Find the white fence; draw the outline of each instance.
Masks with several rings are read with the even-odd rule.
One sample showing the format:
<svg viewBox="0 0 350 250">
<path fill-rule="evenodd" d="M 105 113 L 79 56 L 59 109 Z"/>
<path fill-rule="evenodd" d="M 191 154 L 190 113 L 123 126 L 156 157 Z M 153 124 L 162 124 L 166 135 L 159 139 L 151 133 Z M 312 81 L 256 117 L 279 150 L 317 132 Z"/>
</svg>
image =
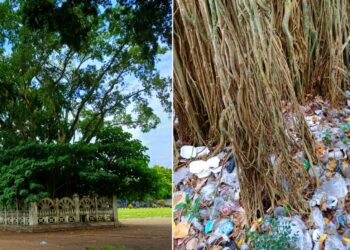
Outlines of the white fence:
<svg viewBox="0 0 350 250">
<path fill-rule="evenodd" d="M 18 203 L 13 209 L 0 208 L 0 225 L 4 226 L 9 225 L 13 225 L 30 226 L 50 224 L 62 224 L 85 223 L 110 222 L 118 223 L 117 208 L 117 201 L 116 197 L 111 198 L 103 197 L 87 197 L 85 196 L 80 199 L 78 195 L 74 195 L 72 198 L 66 197 L 59 199 L 44 198 L 38 202 L 34 202 L 29 204 L 23 203 Z"/>
</svg>

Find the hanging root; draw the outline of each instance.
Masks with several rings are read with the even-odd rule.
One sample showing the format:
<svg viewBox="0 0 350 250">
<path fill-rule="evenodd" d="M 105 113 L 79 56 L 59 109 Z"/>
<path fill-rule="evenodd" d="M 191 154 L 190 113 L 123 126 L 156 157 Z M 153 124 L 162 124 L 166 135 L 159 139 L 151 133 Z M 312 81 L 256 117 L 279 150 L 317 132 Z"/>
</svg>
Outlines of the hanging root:
<svg viewBox="0 0 350 250">
<path fill-rule="evenodd" d="M 303 101 L 306 93 L 321 94 L 334 102 L 340 98 L 342 90 L 348 86 L 346 55 L 349 48 L 348 42 L 349 30 L 347 0 L 285 0 L 262 0 L 252 1 L 248 0 L 226 1 L 222 0 L 184 1 L 176 0 L 175 4 L 174 37 L 174 102 L 175 112 L 179 117 L 179 126 L 180 134 L 188 134 L 196 143 L 230 144 L 234 153 L 238 168 L 242 202 L 246 211 L 247 219 L 251 221 L 264 214 L 267 208 L 288 204 L 302 215 L 309 213 L 302 193 L 310 180 L 304 168 L 292 159 L 291 153 L 301 149 L 311 162 L 316 158 L 312 138 L 298 104 Z M 284 100 L 289 102 L 293 115 L 294 131 L 289 130 L 282 112 Z"/>
</svg>

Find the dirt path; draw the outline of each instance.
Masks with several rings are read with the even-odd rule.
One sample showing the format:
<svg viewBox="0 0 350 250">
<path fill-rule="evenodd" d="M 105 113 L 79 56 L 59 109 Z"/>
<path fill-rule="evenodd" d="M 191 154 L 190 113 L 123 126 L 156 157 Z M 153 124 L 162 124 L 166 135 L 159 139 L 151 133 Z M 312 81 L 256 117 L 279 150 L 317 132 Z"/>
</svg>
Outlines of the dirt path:
<svg viewBox="0 0 350 250">
<path fill-rule="evenodd" d="M 99 246 L 97 247 L 123 245 L 135 249 L 141 249 L 164 250 L 171 249 L 171 218 L 149 218 L 145 219 L 130 219 L 121 221 L 123 227 L 108 229 L 98 229 L 80 230 L 44 233 L 26 233 L 0 232 L 0 250 L 49 250 L 68 249 L 66 250 L 85 249 L 86 247 Z M 43 241 L 47 243 L 43 245 L 39 244 Z"/>
</svg>

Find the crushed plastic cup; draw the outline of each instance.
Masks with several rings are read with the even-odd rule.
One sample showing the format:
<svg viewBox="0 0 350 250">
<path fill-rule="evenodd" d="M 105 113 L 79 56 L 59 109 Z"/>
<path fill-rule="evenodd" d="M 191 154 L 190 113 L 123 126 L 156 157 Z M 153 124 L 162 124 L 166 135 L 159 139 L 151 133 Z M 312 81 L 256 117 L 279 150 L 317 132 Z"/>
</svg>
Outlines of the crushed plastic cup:
<svg viewBox="0 0 350 250">
<path fill-rule="evenodd" d="M 184 180 L 189 177 L 189 169 L 185 167 L 182 168 L 177 171 L 174 171 L 173 176 L 173 184 L 176 186 Z"/>
<path fill-rule="evenodd" d="M 317 115 L 321 115 L 323 111 L 321 110 L 315 110 L 315 114 Z"/>
<path fill-rule="evenodd" d="M 185 145 L 181 147 L 180 152 L 180 156 L 185 159 L 188 159 L 195 158 L 197 154 L 196 151 L 195 147 L 193 146 Z"/>
<path fill-rule="evenodd" d="M 282 207 L 276 207 L 274 210 L 274 216 L 276 217 L 280 217 L 285 215 L 285 209 Z"/>
<path fill-rule="evenodd" d="M 208 170 L 206 171 L 201 172 L 195 175 L 197 176 L 197 177 L 201 179 L 204 178 L 209 177 L 212 172 Z"/>
<path fill-rule="evenodd" d="M 196 175 L 197 177 L 202 178 L 208 177 L 211 173 L 211 172 L 209 169 L 209 165 L 206 161 L 200 160 L 195 160 L 197 161 L 192 161 L 189 165 L 189 170 L 191 173 Z"/>
<path fill-rule="evenodd" d="M 331 221 L 330 221 L 325 225 L 324 229 L 324 233 L 329 234 L 336 234 L 337 232 L 337 226 Z"/>
<path fill-rule="evenodd" d="M 315 229 L 312 233 L 312 237 L 313 241 L 317 242 L 319 241 L 322 234 L 322 231 L 319 229 Z"/>
<path fill-rule="evenodd" d="M 220 182 L 224 184 L 226 184 L 234 188 L 235 189 L 239 189 L 239 185 L 236 171 L 234 171 L 230 173 L 226 170 L 228 169 L 224 169 L 222 172 L 221 180 Z"/>
<path fill-rule="evenodd" d="M 208 245 L 212 245 L 216 243 L 220 238 L 220 240 L 222 243 L 230 241 L 230 239 L 224 234 L 220 232 L 219 233 L 219 229 L 216 229 L 210 236 L 207 240 L 206 242 Z"/>
<path fill-rule="evenodd" d="M 199 178 L 204 178 L 210 176 L 211 173 L 219 173 L 223 167 L 219 166 L 220 159 L 217 157 L 213 157 L 207 160 L 208 161 L 200 160 L 192 161 L 189 165 L 189 171 L 193 174 L 194 174 Z"/>
<path fill-rule="evenodd" d="M 311 216 L 313 224 L 318 228 L 323 231 L 324 225 L 325 225 L 323 215 L 322 217 L 322 213 L 318 207 L 314 207 L 312 210 Z"/>
<path fill-rule="evenodd" d="M 320 119 L 318 116 L 306 116 L 305 119 L 307 123 L 308 126 L 313 126 L 318 124 Z"/>
<path fill-rule="evenodd" d="M 203 225 L 199 222 L 198 217 L 197 219 L 196 217 L 192 219 L 192 222 L 191 222 L 194 228 L 200 231 L 203 231 L 204 229 Z"/>
<path fill-rule="evenodd" d="M 202 198 L 202 200 L 207 201 L 213 200 L 215 196 L 215 194 L 217 190 L 217 186 L 215 184 L 211 183 L 205 185 L 201 190 L 200 194 Z"/>
<path fill-rule="evenodd" d="M 208 164 L 209 168 L 215 168 L 219 167 L 220 160 L 219 157 L 215 156 L 213 157 L 212 157 L 205 162 Z"/>
<path fill-rule="evenodd" d="M 224 234 L 228 235 L 235 229 L 235 225 L 231 222 L 233 221 L 227 221 L 225 222 L 221 225 L 219 227 L 220 232 L 224 233 Z"/>
<path fill-rule="evenodd" d="M 193 174 L 197 174 L 205 171 L 209 169 L 209 166 L 206 161 L 200 160 L 196 160 L 198 161 L 192 161 L 189 165 L 189 171 Z"/>
<path fill-rule="evenodd" d="M 328 196 L 326 201 L 326 205 L 328 209 L 334 209 L 336 208 L 338 203 L 338 199 L 334 196 Z"/>
<path fill-rule="evenodd" d="M 330 180 L 323 182 L 322 186 L 318 189 L 315 192 L 315 194 L 321 193 L 325 193 L 329 196 L 334 196 L 339 199 L 344 197 L 347 195 L 348 191 L 344 178 L 337 176 L 335 176 L 330 179 Z"/>
<path fill-rule="evenodd" d="M 208 155 L 210 153 L 210 149 L 209 151 L 208 147 L 204 146 L 200 146 L 195 148 L 196 152 L 197 155 L 195 156 L 199 157 Z"/>
<path fill-rule="evenodd" d="M 205 233 L 207 234 L 211 232 L 213 228 L 214 224 L 214 221 L 210 220 L 210 222 L 209 220 L 205 226 Z"/>
<path fill-rule="evenodd" d="M 197 147 L 192 146 L 188 145 L 185 145 L 181 147 L 180 152 L 180 156 L 185 159 L 189 159 L 202 156 L 208 155 L 210 151 L 209 151 L 208 147 L 203 146 Z"/>
<path fill-rule="evenodd" d="M 344 159 L 346 158 L 346 154 L 341 150 L 340 149 L 336 149 L 334 150 L 329 150 L 328 153 L 328 157 L 331 159 L 339 160 Z"/>
<path fill-rule="evenodd" d="M 326 199 L 326 194 L 325 192 L 320 190 L 315 190 L 318 192 L 315 192 L 313 196 L 311 201 L 313 201 L 316 205 L 320 205 L 322 200 L 322 199 Z"/>
<path fill-rule="evenodd" d="M 301 246 L 304 246 L 299 249 L 308 250 L 312 250 L 313 242 L 312 244 L 312 239 L 310 235 L 307 231 L 305 231 L 303 237 L 303 245 Z"/>
<path fill-rule="evenodd" d="M 317 132 L 319 130 L 319 126 L 315 125 L 313 126 L 311 126 L 310 129 L 311 132 Z"/>
<path fill-rule="evenodd" d="M 344 228 L 347 228 L 345 220 L 342 214 L 338 214 L 337 216 L 336 214 L 336 219 L 340 226 Z"/>
<path fill-rule="evenodd" d="M 248 244 L 247 243 L 244 243 L 240 246 L 240 250 L 250 250 L 250 248 Z"/>
<path fill-rule="evenodd" d="M 325 241 L 325 250 L 331 249 L 338 250 L 344 250 L 346 249 L 342 242 L 337 236 L 333 235 L 328 235 Z"/>
<path fill-rule="evenodd" d="M 217 166 L 219 167 L 213 168 L 210 169 L 212 173 L 217 174 L 221 172 L 222 168 L 222 166 Z"/>
</svg>

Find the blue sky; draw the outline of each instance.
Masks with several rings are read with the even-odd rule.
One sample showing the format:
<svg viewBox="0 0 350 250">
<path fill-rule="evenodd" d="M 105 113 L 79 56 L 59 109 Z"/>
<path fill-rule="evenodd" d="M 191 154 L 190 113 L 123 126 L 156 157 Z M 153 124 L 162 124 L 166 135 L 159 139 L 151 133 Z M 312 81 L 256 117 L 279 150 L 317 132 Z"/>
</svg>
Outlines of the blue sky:
<svg viewBox="0 0 350 250">
<path fill-rule="evenodd" d="M 154 129 L 147 133 L 142 133 L 140 129 L 125 129 L 130 132 L 131 132 L 134 138 L 141 140 L 144 145 L 149 148 L 148 152 L 147 152 L 150 157 L 150 166 L 157 165 L 164 166 L 170 168 L 172 167 L 172 123 L 171 118 L 168 114 L 164 112 L 162 107 L 160 103 L 155 97 L 150 100 L 150 105 L 161 120 L 161 122 L 156 129 Z M 172 52 L 168 51 L 165 55 L 160 56 L 160 60 L 157 64 L 157 68 L 160 72 L 162 76 L 172 76 Z"/>
</svg>

